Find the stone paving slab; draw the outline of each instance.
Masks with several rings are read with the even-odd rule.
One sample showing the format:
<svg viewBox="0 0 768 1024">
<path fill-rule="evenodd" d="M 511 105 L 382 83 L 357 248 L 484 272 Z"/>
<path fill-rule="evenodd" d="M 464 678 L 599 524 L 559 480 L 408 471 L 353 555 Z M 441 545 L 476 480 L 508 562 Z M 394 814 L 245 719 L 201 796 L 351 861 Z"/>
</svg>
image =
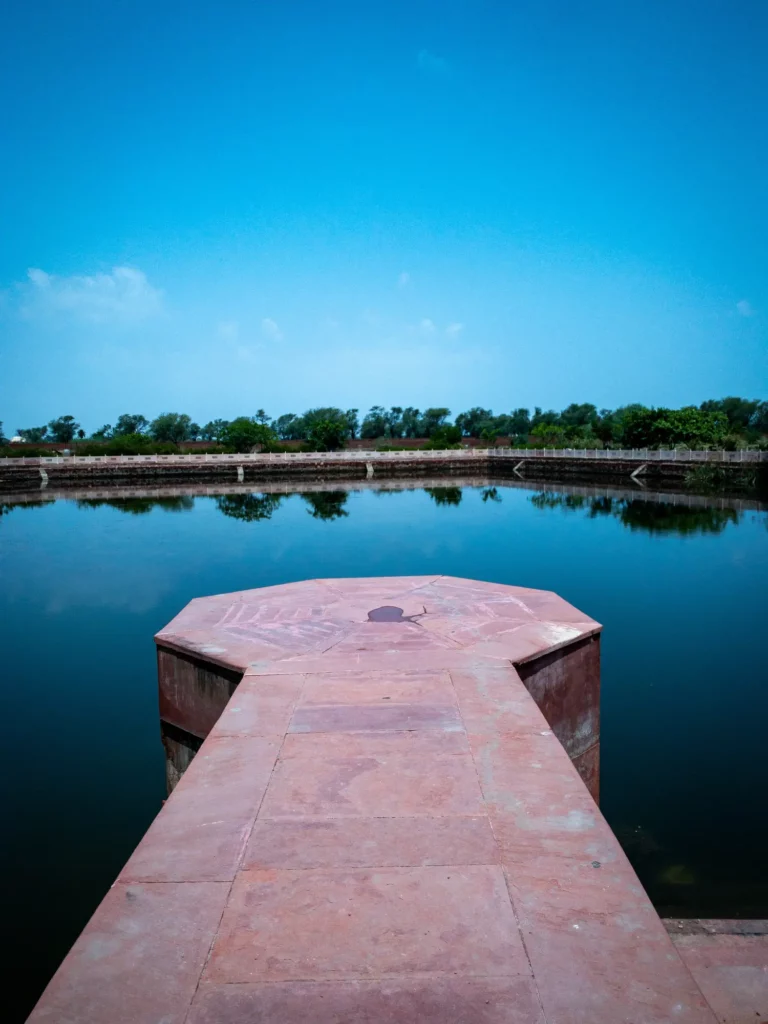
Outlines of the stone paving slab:
<svg viewBox="0 0 768 1024">
<path fill-rule="evenodd" d="M 52 1024 L 158 1024 L 183 1024 L 196 989 L 230 891 L 229 882 L 118 883 L 111 888 L 45 992 L 29 1019 Z"/>
<path fill-rule="evenodd" d="M 757 1024 L 768 1019 L 768 920 L 667 920 L 666 926 L 680 955 L 690 970 L 721 1024 Z"/>
<path fill-rule="evenodd" d="M 315 581 L 194 601 L 157 637 L 164 658 L 192 658 L 167 692 L 169 709 L 181 684 L 185 714 L 194 716 L 194 689 L 199 683 L 205 716 L 211 713 L 209 666 L 243 666 L 242 680 L 180 782 L 44 994 L 30 1020 L 164 1024 L 433 1021 L 443 1024 L 692 1024 L 716 1019 L 658 917 L 563 745 L 513 666 L 561 650 L 563 662 L 533 664 L 553 717 L 569 680 L 594 702 L 596 660 L 582 657 L 601 627 L 553 594 L 441 577 L 391 579 Z M 566 720 L 597 726 L 596 707 L 579 719 L 568 692 Z"/>
</svg>

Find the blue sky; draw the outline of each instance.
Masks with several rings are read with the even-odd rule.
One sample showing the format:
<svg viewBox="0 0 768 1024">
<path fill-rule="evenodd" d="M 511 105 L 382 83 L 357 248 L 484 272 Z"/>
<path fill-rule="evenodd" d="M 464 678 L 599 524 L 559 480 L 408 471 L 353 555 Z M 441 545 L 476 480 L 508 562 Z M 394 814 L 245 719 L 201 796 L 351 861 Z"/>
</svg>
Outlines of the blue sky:
<svg viewBox="0 0 768 1024">
<path fill-rule="evenodd" d="M 563 406 L 568 402 L 682 404 L 729 393 L 768 398 L 768 60 L 768 4 L 763 0 L 599 0 L 275 2 L 100 2 L 31 0 L 7 5 L 0 31 L 0 231 L 0 342 L 3 354 L 0 417 L 9 431 L 71 412 L 90 430 L 126 412 L 186 411 L 200 422 L 267 409 L 273 415 L 317 405 L 448 405 L 455 413 L 478 403 L 500 412 L 522 405 Z"/>
</svg>

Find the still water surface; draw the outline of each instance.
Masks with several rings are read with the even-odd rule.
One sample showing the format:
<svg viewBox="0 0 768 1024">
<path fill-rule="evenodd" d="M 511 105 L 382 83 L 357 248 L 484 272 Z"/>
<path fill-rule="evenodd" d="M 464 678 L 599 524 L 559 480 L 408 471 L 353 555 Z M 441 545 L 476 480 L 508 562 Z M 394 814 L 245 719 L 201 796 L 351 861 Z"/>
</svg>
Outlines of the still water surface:
<svg viewBox="0 0 768 1024">
<path fill-rule="evenodd" d="M 608 489 L 594 496 L 479 483 L 475 486 L 274 495 L 269 494 L 75 501 L 0 506 L 0 621 L 3 633 L 2 691 L 4 818 L 2 853 L 3 919 L 11 947 L 6 961 L 19 998 L 12 1019 L 21 1021 L 156 813 L 165 795 L 164 759 L 159 732 L 153 635 L 193 597 L 315 577 L 442 573 L 556 591 L 603 624 L 601 806 L 661 913 L 694 916 L 768 916 L 766 777 L 768 570 L 768 515 L 763 511 L 725 506 L 689 508 L 619 497 Z"/>
</svg>

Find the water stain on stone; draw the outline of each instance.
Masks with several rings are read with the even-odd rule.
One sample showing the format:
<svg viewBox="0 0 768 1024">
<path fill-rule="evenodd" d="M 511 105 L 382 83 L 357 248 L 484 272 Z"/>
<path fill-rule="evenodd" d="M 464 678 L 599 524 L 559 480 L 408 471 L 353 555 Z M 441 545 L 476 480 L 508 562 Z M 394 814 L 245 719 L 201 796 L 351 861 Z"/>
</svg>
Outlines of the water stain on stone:
<svg viewBox="0 0 768 1024">
<path fill-rule="evenodd" d="M 382 606 L 368 611 L 368 620 L 374 622 L 381 622 L 398 623 L 413 622 L 417 616 L 403 616 L 403 609 L 395 606 Z"/>
</svg>

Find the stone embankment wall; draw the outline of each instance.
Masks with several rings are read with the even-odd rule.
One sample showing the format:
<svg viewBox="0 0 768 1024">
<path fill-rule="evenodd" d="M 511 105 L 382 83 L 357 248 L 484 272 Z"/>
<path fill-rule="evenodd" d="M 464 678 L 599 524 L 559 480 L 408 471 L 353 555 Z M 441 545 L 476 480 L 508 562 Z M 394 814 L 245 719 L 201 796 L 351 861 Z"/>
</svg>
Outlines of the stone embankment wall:
<svg viewBox="0 0 768 1024">
<path fill-rule="evenodd" d="M 24 491 L 50 485 L 73 487 L 113 485 L 151 485 L 157 482 L 245 483 L 279 478 L 324 480 L 411 477 L 440 474 L 448 477 L 476 473 L 530 480 L 628 480 L 682 485 L 691 469 L 710 467 L 742 484 L 768 472 L 768 454 L 757 452 L 626 452 L 540 451 L 505 449 L 483 450 L 460 450 L 381 453 L 355 452 L 273 455 L 182 455 L 135 457 L 84 457 L 0 460 L 0 491 Z"/>
<path fill-rule="evenodd" d="M 48 484 L 73 487 L 113 485 L 150 485 L 155 482 L 255 482 L 283 477 L 294 479 L 364 479 L 372 477 L 410 477 L 438 473 L 449 476 L 487 470 L 488 459 L 470 453 L 469 460 L 462 451 L 461 458 L 451 459 L 415 458 L 408 452 L 408 457 L 369 460 L 360 457 L 352 458 L 319 456 L 262 461 L 252 457 L 236 457 L 222 461 L 223 457 L 200 458 L 179 456 L 167 461 L 135 461 L 131 459 L 89 462 L 84 459 L 64 459 L 53 462 L 39 460 L 39 464 L 31 465 L 10 458 L 0 464 L 0 491 L 17 491 Z"/>
</svg>

